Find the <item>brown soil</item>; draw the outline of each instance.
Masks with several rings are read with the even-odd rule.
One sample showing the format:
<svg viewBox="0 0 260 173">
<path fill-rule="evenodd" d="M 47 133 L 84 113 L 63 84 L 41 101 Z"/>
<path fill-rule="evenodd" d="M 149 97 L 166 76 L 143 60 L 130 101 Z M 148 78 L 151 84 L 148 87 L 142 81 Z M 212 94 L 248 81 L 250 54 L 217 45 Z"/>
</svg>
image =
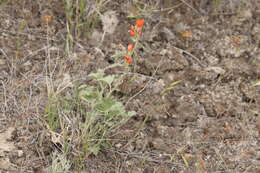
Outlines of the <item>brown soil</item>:
<svg viewBox="0 0 260 173">
<path fill-rule="evenodd" d="M 134 81 L 126 79 L 120 87 L 121 99 L 126 103 L 127 109 L 136 111 L 137 115 L 120 128 L 114 136 L 120 142 L 113 142 L 111 148 L 103 150 L 98 156 L 87 158 L 85 164 L 86 172 L 142 172 L 146 173 L 195 172 L 239 172 L 256 173 L 260 172 L 260 86 L 254 86 L 254 82 L 260 78 L 260 15 L 259 10 L 260 4 L 259 0 L 227 0 L 223 1 L 203 0 L 170 1 L 164 0 L 142 0 L 147 7 L 156 6 L 158 10 L 152 11 L 147 10 L 141 15 L 146 21 L 142 41 L 148 51 L 141 49 L 137 50 L 140 56 L 135 69 L 136 76 Z M 98 69 L 103 68 L 114 62 L 112 56 L 130 41 L 128 34 L 129 26 L 135 21 L 126 17 L 135 13 L 137 9 L 128 1 L 110 1 L 103 12 L 113 10 L 119 22 L 113 33 L 107 33 L 102 44 L 100 42 L 104 26 L 100 23 L 94 30 L 92 37 L 83 37 L 77 40 L 72 57 L 65 56 L 66 29 L 64 9 L 61 0 L 36 1 L 30 0 L 15 0 L 2 6 L 0 12 L 0 139 L 0 172 L 45 172 L 50 163 L 51 153 L 56 148 L 39 124 L 39 119 L 43 118 L 44 111 L 47 100 L 45 77 L 46 50 L 50 49 L 50 56 L 53 62 L 55 83 L 59 84 L 67 74 L 74 80 L 78 80 L 82 83 L 87 81 L 86 75 Z M 46 26 L 42 18 L 46 14 L 54 16 L 49 26 L 48 37 Z M 162 93 L 172 82 L 181 81 L 172 88 Z M 134 75 L 129 74 L 129 79 Z"/>
</svg>

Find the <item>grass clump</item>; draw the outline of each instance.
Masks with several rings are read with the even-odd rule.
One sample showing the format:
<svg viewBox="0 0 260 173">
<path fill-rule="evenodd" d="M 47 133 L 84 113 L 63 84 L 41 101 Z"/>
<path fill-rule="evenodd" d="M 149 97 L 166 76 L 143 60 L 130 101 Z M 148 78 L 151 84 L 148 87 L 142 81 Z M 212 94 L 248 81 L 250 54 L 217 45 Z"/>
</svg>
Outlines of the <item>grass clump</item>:
<svg viewBox="0 0 260 173">
<path fill-rule="evenodd" d="M 80 39 L 89 38 L 94 28 L 101 24 L 100 16 L 102 11 L 103 11 L 105 6 L 109 1 L 110 0 L 97 0 L 93 1 L 81 0 L 64 0 L 65 7 L 66 25 L 67 32 L 66 47 L 67 54 L 68 54 L 72 51 L 74 43 L 78 40 Z"/>
</svg>

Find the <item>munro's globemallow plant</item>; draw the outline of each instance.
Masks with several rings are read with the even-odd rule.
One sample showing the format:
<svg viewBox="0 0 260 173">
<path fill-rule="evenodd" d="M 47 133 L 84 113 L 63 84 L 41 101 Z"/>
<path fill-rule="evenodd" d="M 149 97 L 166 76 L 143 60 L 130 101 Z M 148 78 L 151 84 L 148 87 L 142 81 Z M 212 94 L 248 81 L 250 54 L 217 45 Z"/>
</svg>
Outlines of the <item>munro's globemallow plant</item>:
<svg viewBox="0 0 260 173">
<path fill-rule="evenodd" d="M 127 47 L 127 51 L 126 52 L 122 52 L 111 57 L 122 57 L 123 55 L 124 61 L 127 65 L 133 64 L 132 63 L 136 60 L 133 58 L 138 56 L 137 55 L 136 51 L 139 47 L 143 47 L 140 42 L 141 36 L 142 38 L 142 33 L 143 27 L 145 23 L 146 22 L 142 19 L 138 19 L 137 21 L 136 19 L 135 25 L 131 25 L 129 31 L 128 31 L 132 41 L 132 43 L 129 43 Z"/>
</svg>

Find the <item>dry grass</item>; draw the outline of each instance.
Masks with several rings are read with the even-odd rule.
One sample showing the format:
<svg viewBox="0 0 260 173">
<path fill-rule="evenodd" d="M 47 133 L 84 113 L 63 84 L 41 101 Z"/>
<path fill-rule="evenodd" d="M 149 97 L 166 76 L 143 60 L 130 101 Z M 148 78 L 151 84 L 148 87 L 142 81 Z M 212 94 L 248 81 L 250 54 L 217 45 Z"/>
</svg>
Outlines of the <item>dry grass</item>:
<svg viewBox="0 0 260 173">
<path fill-rule="evenodd" d="M 90 48 L 83 43 L 91 36 L 93 30 L 102 28 L 102 17 L 108 9 L 106 7 L 115 1 L 99 0 L 95 1 L 87 0 L 66 0 L 62 2 L 65 8 L 60 18 L 41 14 L 34 15 L 30 11 L 33 7 L 28 8 L 29 1 L 17 1 L 23 4 L 21 10 L 15 11 L 12 7 L 16 1 L 4 0 L 0 0 L 0 18 L 3 23 L 0 29 L 1 34 L 0 53 L 0 113 L 0 134 L 8 126 L 16 127 L 14 135 L 16 147 L 25 151 L 23 160 L 15 157 L 9 167 L 20 172 L 38 172 L 34 168 L 48 168 L 48 172 L 65 172 L 87 170 L 91 168 L 84 162 L 89 161 L 93 165 L 101 163 L 104 169 L 108 158 L 118 165 L 118 172 L 129 169 L 131 163 L 138 170 L 153 165 L 165 165 L 178 171 L 193 169 L 195 164 L 197 172 L 206 172 L 212 170 L 232 171 L 228 160 L 230 156 L 224 152 L 241 151 L 236 146 L 246 149 L 253 149 L 247 144 L 232 144 L 229 150 L 226 142 L 204 142 L 195 140 L 201 139 L 199 135 L 210 136 L 215 140 L 223 130 L 226 135 L 230 129 L 241 130 L 247 132 L 247 136 L 242 136 L 243 140 L 255 141 L 255 136 L 253 120 L 259 116 L 258 101 L 255 97 L 258 93 L 259 82 L 255 82 L 251 89 L 255 92 L 253 96 L 246 90 L 246 97 L 252 97 L 249 104 L 242 100 L 245 96 L 237 96 L 248 106 L 242 109 L 253 108 L 248 105 L 256 105 L 254 109 L 249 109 L 254 116 L 249 118 L 244 109 L 243 118 L 245 122 L 233 121 L 236 117 L 227 120 L 232 123 L 231 127 L 220 122 L 222 117 L 216 120 L 212 117 L 203 119 L 200 125 L 209 124 L 215 128 L 207 127 L 205 131 L 193 122 L 179 122 L 185 110 L 178 115 L 178 111 L 169 111 L 168 107 L 174 110 L 183 104 L 187 103 L 185 99 L 192 102 L 198 98 L 193 100 L 194 95 L 200 92 L 201 86 L 193 84 L 192 77 L 182 80 L 175 80 L 176 76 L 181 75 L 178 70 L 186 72 L 185 66 L 180 69 L 171 69 L 165 72 L 174 74 L 171 81 L 159 93 L 160 97 L 151 95 L 153 84 L 159 79 L 164 80 L 163 71 L 159 68 L 168 55 L 160 56 L 151 75 L 135 72 L 122 71 L 113 75 L 113 69 L 102 69 L 97 73 L 92 73 L 89 77 L 87 73 L 94 70 L 93 65 L 99 67 L 100 63 L 113 53 L 109 50 L 104 56 L 101 48 Z M 122 12 L 125 17 L 134 18 L 144 17 L 151 20 L 146 20 L 151 24 L 154 13 L 165 12 L 170 16 L 178 12 L 179 6 L 195 15 L 201 12 L 196 6 L 196 1 L 174 1 L 164 1 L 170 7 L 160 9 L 160 1 L 135 1 L 131 8 Z M 186 50 L 185 45 L 191 46 L 197 42 L 191 39 L 192 45 L 187 41 L 180 46 L 171 39 L 167 45 L 151 39 L 149 44 L 161 51 L 161 46 L 169 52 L 169 47 L 180 51 L 171 55 L 171 63 L 175 62 L 178 56 L 195 64 L 204 72 L 203 68 L 209 65 L 206 61 L 207 57 L 201 59 L 192 48 Z M 145 82 L 138 85 L 128 98 L 122 97 L 118 87 L 122 82 L 122 76 L 141 76 Z M 228 77 L 220 75 L 218 82 L 212 84 L 210 79 L 202 78 L 214 86 L 220 90 L 211 89 L 210 93 L 230 92 L 222 80 L 230 81 Z M 225 4 L 232 5 L 232 1 L 213 0 L 210 5 L 217 17 Z M 150 108 L 145 106 L 150 104 L 152 108 L 157 109 L 156 105 L 162 96 L 164 102 L 170 97 L 173 104 L 166 105 L 161 112 L 150 113 Z M 126 112 L 124 102 L 128 108 L 140 109 L 141 114 L 134 118 L 133 127 L 124 127 L 133 113 Z M 90 52 L 88 56 L 102 57 L 102 61 L 94 58 L 94 63 L 88 61 L 88 69 L 82 63 L 80 55 L 86 50 Z M 166 139 L 170 147 L 164 144 L 165 148 L 156 146 L 155 137 L 161 136 L 160 127 L 164 133 L 159 141 Z M 140 58 L 140 64 L 143 65 L 159 53 L 153 55 L 139 49 L 136 52 L 148 55 L 145 59 Z M 189 96 L 184 95 L 180 103 L 175 94 L 182 91 L 185 87 L 190 87 L 191 92 L 186 88 Z M 197 134 L 185 140 L 182 133 L 186 129 L 191 128 L 191 134 Z M 243 82 L 247 81 L 248 74 L 242 71 L 240 76 L 233 76 Z M 127 133 L 132 130 L 131 134 L 118 139 L 116 135 L 124 134 L 124 129 Z M 181 128 L 182 131 L 170 131 L 173 127 L 167 127 L 168 122 L 176 129 Z M 201 76 L 197 74 L 188 73 L 200 81 Z M 162 25 L 169 20 L 162 17 L 162 21 L 158 25 Z M 153 26 L 147 26 L 146 31 L 154 30 Z M 210 123 L 209 119 L 213 119 L 220 124 Z M 45 8 L 39 0 L 36 4 L 43 8 Z M 205 87 L 200 95 L 207 95 Z M 55 27 L 61 21 L 63 28 Z M 100 156 L 100 162 L 91 161 Z M 134 82 L 139 79 L 133 77 L 129 80 Z M 121 14 L 117 16 L 124 25 Z M 105 30 L 100 46 L 102 46 L 105 35 Z M 113 46 L 113 41 L 109 40 L 111 47 Z M 252 157 L 251 155 L 246 153 L 245 157 Z M 219 83 L 224 86 L 222 91 Z M 108 66 L 106 61 L 102 66 Z M 218 150 L 221 144 L 223 150 Z M 215 165 L 210 163 L 212 158 Z M 154 114 L 160 118 L 153 118 Z M 207 129 L 214 129 L 208 133 Z M 153 171 L 160 171 L 159 167 Z M 234 71 L 227 75 L 233 75 Z M 228 114 L 229 110 L 223 112 Z M 233 109 L 231 105 L 228 109 Z M 165 119 L 161 114 L 169 119 Z M 174 118 L 174 122 L 169 121 Z M 185 145 L 185 150 L 181 147 Z M 236 91 L 235 95 L 240 92 Z"/>
</svg>

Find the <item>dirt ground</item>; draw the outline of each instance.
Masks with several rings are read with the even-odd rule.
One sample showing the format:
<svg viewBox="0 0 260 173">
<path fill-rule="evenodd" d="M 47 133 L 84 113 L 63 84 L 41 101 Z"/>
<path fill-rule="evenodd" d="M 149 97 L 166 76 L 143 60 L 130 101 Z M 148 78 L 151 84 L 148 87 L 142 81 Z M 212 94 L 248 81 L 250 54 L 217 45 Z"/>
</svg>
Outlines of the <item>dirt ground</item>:
<svg viewBox="0 0 260 173">
<path fill-rule="evenodd" d="M 101 40 L 105 26 L 101 22 L 93 28 L 92 35 L 78 38 L 70 56 L 65 56 L 66 32 L 66 25 L 63 2 L 59 0 L 14 0 L 0 5 L 0 161 L 0 172 L 28 172 L 42 173 L 46 171 L 51 161 L 51 153 L 57 149 L 43 129 L 39 124 L 39 120 L 43 119 L 47 98 L 45 78 L 46 74 L 44 70 L 47 56 L 51 58 L 53 68 L 54 84 L 58 85 L 67 75 L 72 81 L 77 80 L 83 83 L 87 81 L 86 77 L 89 73 L 114 63 L 113 56 L 130 42 L 128 30 L 135 20 L 126 16 L 139 14 L 145 21 L 142 42 L 146 49 L 137 50 L 140 56 L 134 72 L 136 79 L 131 82 L 127 81 L 120 86 L 119 98 L 125 103 L 128 110 L 133 110 L 138 113 L 116 132 L 111 147 L 103 150 L 98 156 L 92 156 L 86 159 L 83 172 L 152 173 L 205 173 L 224 173 L 231 172 L 260 173 L 260 86 L 255 84 L 260 77 L 260 0 L 159 0 L 143 0 L 138 2 L 143 9 L 139 9 L 134 5 L 137 1 L 116 0 L 108 2 L 101 13 L 111 12 L 118 22 L 114 31 L 106 33 L 102 43 Z M 48 32 L 42 18 L 45 14 L 53 16 Z M 46 54 L 48 48 L 50 55 Z M 76 172 L 72 167 L 71 172 Z"/>
</svg>

